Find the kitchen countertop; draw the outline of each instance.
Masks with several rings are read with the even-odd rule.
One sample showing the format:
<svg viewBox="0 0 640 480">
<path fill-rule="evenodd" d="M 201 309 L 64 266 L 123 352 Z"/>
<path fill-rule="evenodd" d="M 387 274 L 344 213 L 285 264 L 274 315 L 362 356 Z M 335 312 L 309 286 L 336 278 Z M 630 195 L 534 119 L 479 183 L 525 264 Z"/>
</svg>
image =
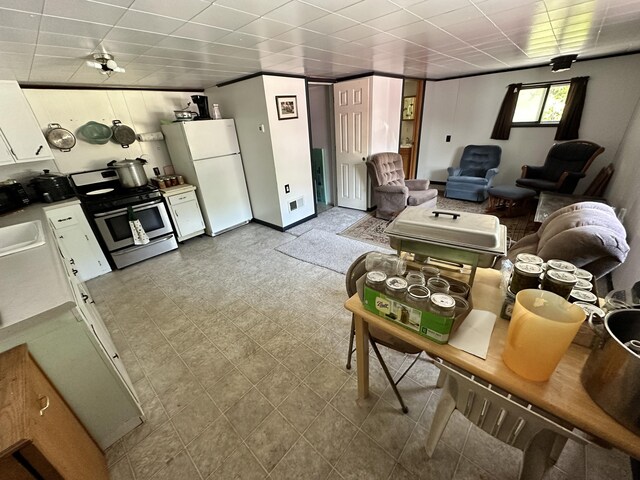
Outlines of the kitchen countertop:
<svg viewBox="0 0 640 480">
<path fill-rule="evenodd" d="M 0 216 L 0 228 L 34 220 L 41 220 L 46 240 L 44 245 L 20 252 L 0 257 L 0 327 L 0 336 L 3 328 L 27 319 L 70 302 L 76 303 L 58 252 L 56 243 L 45 214 L 45 209 L 55 208 L 79 202 L 77 198 L 53 203 L 34 203 L 21 210 Z"/>
</svg>

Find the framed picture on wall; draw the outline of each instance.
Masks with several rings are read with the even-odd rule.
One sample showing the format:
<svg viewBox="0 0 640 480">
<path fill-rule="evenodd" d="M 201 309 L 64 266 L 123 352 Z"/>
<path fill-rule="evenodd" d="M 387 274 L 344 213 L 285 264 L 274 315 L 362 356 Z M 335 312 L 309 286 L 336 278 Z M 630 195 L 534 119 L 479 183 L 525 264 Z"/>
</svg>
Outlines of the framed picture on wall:
<svg viewBox="0 0 640 480">
<path fill-rule="evenodd" d="M 297 99 L 296 95 L 291 95 L 287 96 L 276 96 L 277 111 L 279 120 L 292 119 L 298 118 Z"/>
</svg>

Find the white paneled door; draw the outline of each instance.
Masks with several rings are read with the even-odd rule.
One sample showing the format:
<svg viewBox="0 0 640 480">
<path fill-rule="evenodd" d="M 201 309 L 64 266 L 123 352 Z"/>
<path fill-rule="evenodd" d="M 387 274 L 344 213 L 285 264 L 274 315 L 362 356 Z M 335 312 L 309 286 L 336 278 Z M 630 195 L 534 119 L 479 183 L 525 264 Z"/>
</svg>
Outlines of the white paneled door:
<svg viewBox="0 0 640 480">
<path fill-rule="evenodd" d="M 366 160 L 369 154 L 370 77 L 334 84 L 334 103 L 336 138 L 337 205 L 362 210 L 367 210 L 367 177 Z"/>
</svg>

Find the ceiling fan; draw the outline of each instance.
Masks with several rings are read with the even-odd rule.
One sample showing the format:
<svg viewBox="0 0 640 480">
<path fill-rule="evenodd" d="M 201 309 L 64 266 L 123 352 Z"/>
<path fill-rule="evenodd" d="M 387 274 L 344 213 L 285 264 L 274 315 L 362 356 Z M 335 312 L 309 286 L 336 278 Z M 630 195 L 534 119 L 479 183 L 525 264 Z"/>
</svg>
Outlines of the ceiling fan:
<svg viewBox="0 0 640 480">
<path fill-rule="evenodd" d="M 110 76 L 114 73 L 125 73 L 125 69 L 118 66 L 115 61 L 113 56 L 107 53 L 96 53 L 92 55 L 95 61 L 86 61 L 87 66 L 98 69 L 101 74 L 105 75 Z"/>
</svg>

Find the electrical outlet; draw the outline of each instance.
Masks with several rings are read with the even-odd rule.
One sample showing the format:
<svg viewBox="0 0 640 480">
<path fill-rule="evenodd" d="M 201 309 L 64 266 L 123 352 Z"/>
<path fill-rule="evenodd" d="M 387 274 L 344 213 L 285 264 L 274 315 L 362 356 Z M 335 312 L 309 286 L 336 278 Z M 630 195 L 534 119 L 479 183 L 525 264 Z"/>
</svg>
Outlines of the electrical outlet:
<svg viewBox="0 0 640 480">
<path fill-rule="evenodd" d="M 286 194 L 290 193 L 290 185 L 288 184 L 286 184 L 284 188 L 285 188 L 285 193 L 288 193 Z"/>
<path fill-rule="evenodd" d="M 264 124 L 261 124 L 258 126 L 258 130 L 263 133 L 265 132 L 265 128 Z"/>
<path fill-rule="evenodd" d="M 445 140 L 446 142 L 450 142 L 451 140 L 451 135 L 446 135 L 446 139 Z"/>
</svg>

